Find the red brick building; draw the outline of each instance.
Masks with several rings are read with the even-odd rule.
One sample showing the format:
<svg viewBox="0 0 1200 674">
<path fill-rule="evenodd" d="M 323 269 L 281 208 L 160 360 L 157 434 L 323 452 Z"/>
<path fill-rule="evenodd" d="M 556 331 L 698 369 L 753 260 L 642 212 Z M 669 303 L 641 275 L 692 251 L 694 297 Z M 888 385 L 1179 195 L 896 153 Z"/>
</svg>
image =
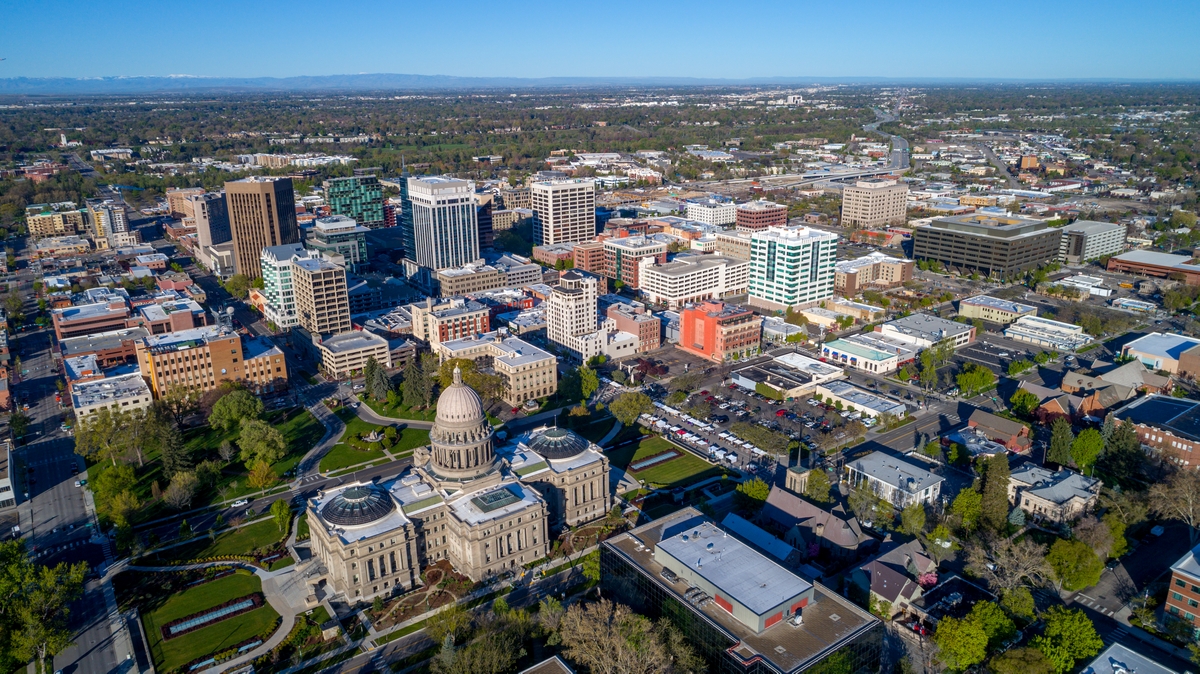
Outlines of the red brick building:
<svg viewBox="0 0 1200 674">
<path fill-rule="evenodd" d="M 601 276 L 605 270 L 605 254 L 603 242 L 598 241 L 576 243 L 573 250 L 574 268 L 586 271 Z"/>
<path fill-rule="evenodd" d="M 657 349 L 661 346 L 662 320 L 647 313 L 643 307 L 636 307 L 618 302 L 607 309 L 606 316 L 614 321 L 617 329 L 632 334 L 638 335 L 639 339 L 638 353 L 646 353 Z"/>
<path fill-rule="evenodd" d="M 736 231 L 751 232 L 764 230 L 770 227 L 781 227 L 787 225 L 787 216 L 788 210 L 787 206 L 764 200 L 759 200 L 737 205 L 736 214 Z"/>
<path fill-rule="evenodd" d="M 1200 627 L 1200 567 L 1200 545 L 1187 553 L 1171 567 L 1172 575 L 1165 606 L 1167 612 L 1186 621 L 1195 628 Z"/>
<path fill-rule="evenodd" d="M 680 314 L 680 339 L 677 346 L 682 350 L 717 362 L 724 362 L 733 358 L 756 354 L 760 349 L 762 319 L 747 309 L 714 301 L 710 301 L 686 308 Z"/>
</svg>

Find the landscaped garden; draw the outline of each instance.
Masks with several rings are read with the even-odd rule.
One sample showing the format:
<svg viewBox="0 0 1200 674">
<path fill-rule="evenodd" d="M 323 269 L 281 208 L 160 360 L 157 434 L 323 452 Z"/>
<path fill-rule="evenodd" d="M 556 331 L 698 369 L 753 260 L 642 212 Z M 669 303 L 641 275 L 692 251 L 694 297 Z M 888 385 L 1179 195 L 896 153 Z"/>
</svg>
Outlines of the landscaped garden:
<svg viewBox="0 0 1200 674">
<path fill-rule="evenodd" d="M 657 436 L 644 438 L 640 443 L 612 450 L 608 454 L 611 464 L 629 472 L 633 476 L 645 484 L 665 488 L 685 487 L 708 478 L 727 474 L 724 468 L 711 464 L 666 440 Z M 660 460 L 654 459 L 673 451 L 677 454 Z"/>
<path fill-rule="evenodd" d="M 238 649 L 248 652 L 254 648 L 253 643 L 266 641 L 278 626 L 280 618 L 277 612 L 261 600 L 261 582 L 258 577 L 244 570 L 235 570 L 209 581 L 202 575 L 193 580 L 190 574 L 139 574 L 134 581 L 138 587 L 122 586 L 124 598 L 136 602 L 141 612 L 145 634 L 156 669 L 161 672 L 187 671 L 187 666 L 217 655 L 236 657 Z M 239 605 L 253 600 L 257 596 L 258 606 L 245 611 Z M 172 622 L 177 634 L 165 638 L 163 627 L 172 632 Z M 131 574 L 122 574 L 120 578 L 128 584 Z"/>
<path fill-rule="evenodd" d="M 399 429 L 394 426 L 378 426 L 365 421 L 357 416 L 353 410 L 348 408 L 340 408 L 336 413 L 346 426 L 345 430 L 340 440 L 320 461 L 319 468 L 320 472 L 328 472 L 386 458 L 388 453 L 397 458 L 407 456 L 417 447 L 429 444 L 429 430 L 410 428 Z"/>
<path fill-rule="evenodd" d="M 284 545 L 289 532 L 280 530 L 273 517 L 241 527 L 228 529 L 211 538 L 206 535 L 197 536 L 193 541 L 154 553 L 138 560 L 139 565 L 164 566 L 220 558 L 227 559 L 260 560 L 264 567 L 291 558 Z M 274 568 L 282 568 L 285 564 Z"/>
<path fill-rule="evenodd" d="M 271 674 L 286 668 L 297 662 L 306 661 L 343 645 L 344 641 L 339 638 L 325 639 L 320 626 L 330 620 L 329 612 L 321 605 L 309 611 L 296 616 L 296 621 L 286 638 L 269 653 L 259 657 L 254 663 L 256 673 Z"/>
<path fill-rule="evenodd" d="M 377 401 L 368 396 L 364 395 L 359 397 L 372 411 L 381 416 L 392 418 L 427 421 L 434 421 L 436 414 L 436 409 L 417 410 L 403 405 L 398 401 L 391 403 L 384 401 Z"/>
</svg>

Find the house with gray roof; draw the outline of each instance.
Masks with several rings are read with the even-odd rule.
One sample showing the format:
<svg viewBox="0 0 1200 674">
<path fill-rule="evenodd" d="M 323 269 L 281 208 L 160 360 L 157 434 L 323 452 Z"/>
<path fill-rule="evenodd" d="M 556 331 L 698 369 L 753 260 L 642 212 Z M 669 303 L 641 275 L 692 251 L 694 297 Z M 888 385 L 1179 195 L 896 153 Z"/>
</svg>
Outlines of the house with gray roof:
<svg viewBox="0 0 1200 674">
<path fill-rule="evenodd" d="M 877 451 L 862 457 L 848 461 L 845 466 L 847 480 L 854 489 L 868 489 L 900 510 L 913 503 L 935 503 L 939 497 L 944 478 L 914 464 L 894 456 Z"/>
<path fill-rule="evenodd" d="M 827 510 L 777 486 L 773 486 L 766 502 L 758 517 L 759 522 L 770 529 L 779 533 L 784 541 L 803 552 L 811 559 L 813 551 L 822 552 L 836 560 L 852 560 L 875 548 L 878 541 L 864 532 L 855 516 L 849 513 L 839 503 Z"/>
<path fill-rule="evenodd" d="M 850 577 L 852 582 L 862 590 L 867 591 L 875 602 L 887 603 L 888 607 L 884 612 L 890 616 L 900 612 L 923 595 L 924 590 L 919 581 L 922 577 L 936 572 L 937 565 L 933 558 L 927 553 L 918 539 L 902 544 L 896 544 L 890 541 L 884 543 L 884 552 L 853 571 Z M 931 580 L 936 581 L 936 575 Z"/>
<path fill-rule="evenodd" d="M 1095 507 L 1102 485 L 1099 479 L 1085 476 L 1079 473 L 1064 469 L 1056 472 L 1030 463 L 1020 466 L 1011 472 L 1008 490 L 1009 501 L 1036 519 L 1059 523 L 1072 521 Z"/>
</svg>

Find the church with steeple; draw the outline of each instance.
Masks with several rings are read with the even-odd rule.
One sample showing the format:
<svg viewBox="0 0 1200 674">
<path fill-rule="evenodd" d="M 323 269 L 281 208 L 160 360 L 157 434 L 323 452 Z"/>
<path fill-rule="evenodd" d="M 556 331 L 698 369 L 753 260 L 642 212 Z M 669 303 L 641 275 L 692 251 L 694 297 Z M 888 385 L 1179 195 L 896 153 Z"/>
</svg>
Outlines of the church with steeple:
<svg viewBox="0 0 1200 674">
<path fill-rule="evenodd" d="M 350 603 L 403 592 L 420 583 L 421 569 L 445 559 L 459 572 L 477 581 L 519 568 L 549 555 L 551 540 L 565 528 L 603 517 L 611 506 L 607 457 L 593 444 L 567 429 L 538 429 L 497 452 L 496 439 L 479 395 L 463 383 L 460 370 L 455 369 L 453 383 L 440 394 L 429 446 L 414 451 L 413 466 L 391 480 L 343 485 L 323 491 L 307 503 L 313 551 L 326 570 L 323 580 L 335 594 L 343 594 Z"/>
</svg>

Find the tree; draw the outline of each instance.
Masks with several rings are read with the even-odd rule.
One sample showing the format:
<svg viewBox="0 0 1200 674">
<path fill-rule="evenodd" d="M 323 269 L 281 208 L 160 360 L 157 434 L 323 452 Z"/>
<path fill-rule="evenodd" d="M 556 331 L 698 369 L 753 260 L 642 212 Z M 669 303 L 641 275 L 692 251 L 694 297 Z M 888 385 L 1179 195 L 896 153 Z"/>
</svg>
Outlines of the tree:
<svg viewBox="0 0 1200 674">
<path fill-rule="evenodd" d="M 684 672 L 683 667 L 695 667 L 696 657 L 684 640 L 669 638 L 667 623 L 655 624 L 645 617 L 635 613 L 627 606 L 604 600 L 589 604 L 574 603 L 570 606 L 560 620 L 559 629 L 564 653 L 568 659 L 597 674 L 642 674 Z M 684 650 L 672 652 L 672 648 Z"/>
<path fill-rule="evenodd" d="M 980 461 L 983 472 L 981 503 L 981 520 L 985 526 L 998 533 L 1006 532 L 1008 524 L 1008 512 L 1009 508 L 1008 495 L 1010 472 L 1007 455 L 1004 451 Z"/>
<path fill-rule="evenodd" d="M 1040 400 L 1037 395 L 1025 389 L 1019 388 L 1011 397 L 1009 401 L 1013 412 L 1019 416 L 1030 417 L 1040 404 Z"/>
<path fill-rule="evenodd" d="M 270 464 L 262 460 L 256 460 L 251 464 L 247 482 L 251 487 L 260 491 L 264 492 L 277 481 L 277 477 L 271 468 Z"/>
<path fill-rule="evenodd" d="M 756 478 L 745 481 L 737 486 L 735 494 L 735 499 L 740 509 L 756 513 L 763 507 L 770 491 L 770 486 L 760 478 Z"/>
<path fill-rule="evenodd" d="M 452 602 L 443 609 L 427 619 L 425 625 L 426 635 L 434 642 L 440 644 L 454 644 L 457 640 L 465 635 L 471 621 L 471 614 L 460 604 Z"/>
<path fill-rule="evenodd" d="M 1036 614 L 1036 606 L 1032 595 L 1029 589 L 1025 587 L 1018 587 L 1004 592 L 1001 597 L 1000 606 L 1010 614 L 1027 622 L 1031 622 Z"/>
<path fill-rule="evenodd" d="M 442 362 L 437 371 L 437 380 L 443 390 L 451 386 L 454 380 L 454 370 L 459 368 L 464 384 L 470 375 L 474 373 L 477 367 L 475 361 L 468 359 L 449 359 Z"/>
<path fill-rule="evenodd" d="M 583 401 L 589 400 L 591 396 L 599 387 L 599 380 L 595 371 L 582 365 L 579 369 L 581 392 Z"/>
<path fill-rule="evenodd" d="M 261 400 L 248 391 L 244 390 L 235 390 L 225 395 L 216 401 L 208 418 L 208 423 L 222 432 L 227 432 L 239 426 L 243 421 L 258 419 L 263 412 L 264 406 Z"/>
<path fill-rule="evenodd" d="M 1071 457 L 1077 467 L 1083 470 L 1090 470 L 1104 447 L 1104 441 L 1100 432 L 1095 429 L 1089 428 L 1082 431 L 1074 440 L 1071 446 Z"/>
<path fill-rule="evenodd" d="M 429 354 L 422 353 L 421 357 L 410 362 L 404 370 L 400 389 L 403 405 L 411 409 L 427 406 L 432 399 L 432 391 L 434 383 L 432 373 L 437 370 L 436 357 Z"/>
<path fill-rule="evenodd" d="M 1085 542 L 1077 540 L 1067 540 L 1059 539 L 1052 546 L 1045 560 L 1052 570 L 1056 582 L 1063 588 L 1069 591 L 1078 591 L 1096 584 L 1099 580 L 1104 568 L 1103 562 Z"/>
<path fill-rule="evenodd" d="M 827 503 L 831 500 L 830 493 L 832 485 L 828 475 L 825 470 L 818 468 L 814 468 L 809 471 L 807 480 L 805 484 L 804 495 L 810 499 L 818 503 Z"/>
<path fill-rule="evenodd" d="M 224 287 L 228 293 L 236 299 L 243 299 L 247 296 L 250 285 L 250 280 L 245 274 L 235 274 L 225 281 Z"/>
<path fill-rule="evenodd" d="M 125 446 L 121 438 L 120 411 L 115 412 L 109 408 L 103 408 L 80 420 L 75 431 L 75 453 L 96 461 L 108 461 L 115 467 L 119 459 L 124 460 Z M 10 421 L 14 434 L 19 435 L 15 424 L 21 412 L 12 414 Z"/>
<path fill-rule="evenodd" d="M 176 510 L 182 510 L 190 506 L 197 489 L 198 481 L 194 473 L 190 472 L 179 472 L 174 475 L 163 495 L 163 501 Z"/>
<path fill-rule="evenodd" d="M 972 363 L 967 363 L 956 377 L 956 382 L 962 393 L 963 397 L 969 398 L 991 387 L 995 382 L 995 375 L 989 368 Z"/>
<path fill-rule="evenodd" d="M 1093 515 L 1085 515 L 1072 528 L 1072 537 L 1084 543 L 1101 559 L 1107 559 L 1114 546 L 1114 536 L 1108 524 Z M 1122 524 L 1122 535 L 1124 530 Z"/>
<path fill-rule="evenodd" d="M 652 398 L 640 392 L 625 392 L 613 399 L 609 405 L 609 409 L 613 416 L 625 426 L 633 426 L 641 415 L 650 413 L 654 410 Z"/>
<path fill-rule="evenodd" d="M 1150 509 L 1162 518 L 1179 520 L 1188 525 L 1192 547 L 1196 546 L 1198 535 L 1197 526 L 1200 525 L 1200 474 L 1195 469 L 1176 469 L 1164 480 L 1152 485 L 1149 494 Z"/>
<path fill-rule="evenodd" d="M 958 517 L 964 530 L 968 532 L 973 531 L 977 525 L 982 515 L 982 498 L 979 492 L 972 488 L 967 488 L 960 491 L 951 505 L 950 512 Z"/>
<path fill-rule="evenodd" d="M 1064 466 L 1069 464 L 1071 459 L 1071 450 L 1074 438 L 1070 422 L 1064 418 L 1060 417 L 1055 419 L 1051 426 L 1051 441 L 1046 457 L 1046 461 Z"/>
<path fill-rule="evenodd" d="M 1045 626 L 1043 634 L 1034 638 L 1030 644 L 1040 651 L 1049 660 L 1057 674 L 1064 674 L 1072 669 L 1078 660 L 1093 657 L 1103 648 L 1103 642 L 1097 633 L 1093 624 L 1080 609 L 1071 610 L 1061 606 L 1051 606 L 1044 616 Z"/>
<path fill-rule="evenodd" d="M 1055 670 L 1052 664 L 1043 654 L 1040 650 L 1030 647 L 1022 647 L 1009 650 L 993 658 L 989 664 L 989 668 L 996 674 L 1055 674 Z"/>
<path fill-rule="evenodd" d="M 163 475 L 169 480 L 177 473 L 187 471 L 192 468 L 192 462 L 183 439 L 182 434 L 174 424 L 165 424 L 161 433 L 159 441 L 160 457 Z"/>
<path fill-rule="evenodd" d="M 919 372 L 919 381 L 923 388 L 930 389 L 937 384 L 937 367 L 934 361 L 933 353 L 927 349 L 921 352 L 920 357 L 921 366 Z"/>
<path fill-rule="evenodd" d="M 904 508 L 901 514 L 901 528 L 903 532 L 915 537 L 923 531 L 926 523 L 926 514 L 924 504 L 919 502 L 915 502 Z"/>
<path fill-rule="evenodd" d="M 238 440 L 238 444 L 241 450 L 240 455 L 241 460 L 248 465 L 255 462 L 261 462 L 269 465 L 282 459 L 286 452 L 286 442 L 279 430 L 258 419 L 243 420 Z"/>
<path fill-rule="evenodd" d="M 948 616 L 939 621 L 934 637 L 934 641 L 938 648 L 938 659 L 949 668 L 955 670 L 963 670 L 984 660 L 987 654 L 988 638 L 982 627 L 976 622 L 969 619 L 958 619 Z"/>
<path fill-rule="evenodd" d="M 39 671 L 45 671 L 46 660 L 70 646 L 72 631 L 68 627 L 69 605 L 82 594 L 83 582 L 88 569 L 87 563 L 61 564 L 51 567 L 36 564 L 28 559 L 21 540 L 0 542 L 0 596 L 5 596 L 5 606 L 0 609 L 0 665 L 10 672 L 29 660 L 38 660 Z"/>
<path fill-rule="evenodd" d="M 200 397 L 195 390 L 179 384 L 173 384 L 168 387 L 160 398 L 155 401 L 155 408 L 161 411 L 164 416 L 170 418 L 176 426 L 183 427 L 186 418 L 199 410 Z"/>
<path fill-rule="evenodd" d="M 990 535 L 968 545 L 966 555 L 967 567 L 974 575 L 984 579 L 998 593 L 1004 593 L 1020 587 L 1039 584 L 1052 573 L 1047 565 L 1045 547 L 1026 537 L 1015 541 Z"/>
<path fill-rule="evenodd" d="M 391 381 L 386 371 L 373 357 L 369 357 L 364 367 L 364 385 L 366 393 L 375 399 L 381 401 L 386 399 L 388 395 L 393 389 Z"/>
<path fill-rule="evenodd" d="M 289 525 L 291 518 L 291 510 L 285 499 L 278 499 L 271 504 L 270 513 L 279 528 L 281 532 L 286 530 Z"/>
<path fill-rule="evenodd" d="M 969 615 L 968 619 L 977 623 L 985 632 L 989 649 L 994 649 L 998 647 L 1004 642 L 1016 635 L 1017 631 L 1015 624 L 995 602 L 982 601 L 974 604 Z"/>
</svg>

